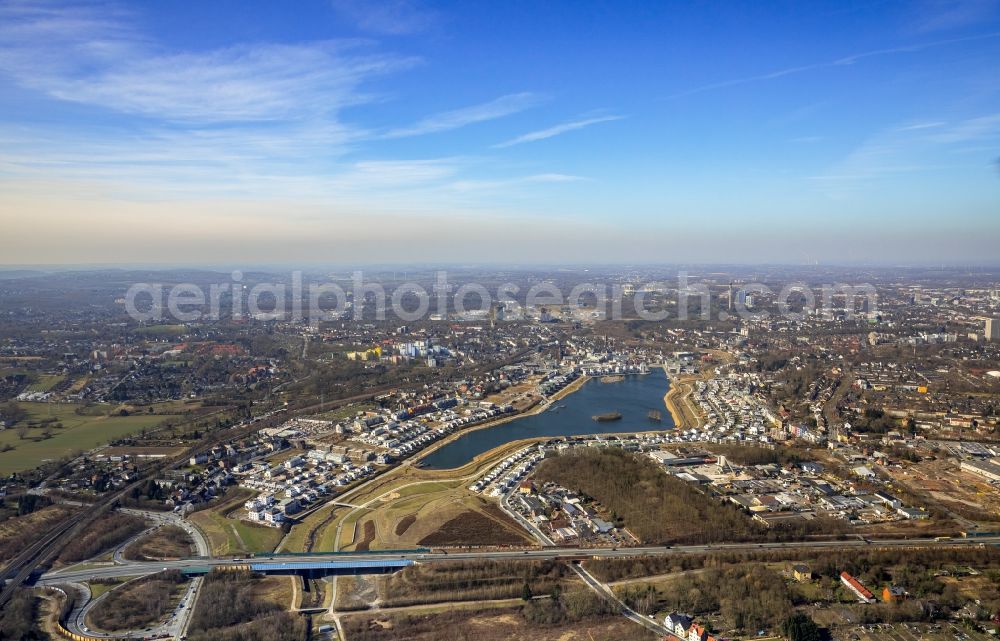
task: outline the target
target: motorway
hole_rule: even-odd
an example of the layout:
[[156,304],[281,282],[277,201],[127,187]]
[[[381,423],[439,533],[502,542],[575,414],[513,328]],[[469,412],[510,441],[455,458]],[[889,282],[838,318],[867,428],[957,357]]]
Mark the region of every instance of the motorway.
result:
[[[934,539],[899,539],[868,541],[861,539],[850,539],[830,541],[808,541],[777,543],[743,543],[657,547],[610,548],[548,547],[537,549],[453,552],[439,551],[400,553],[380,553],[376,551],[365,553],[318,554],[294,557],[295,563],[311,563],[392,560],[407,559],[418,563],[479,560],[539,560],[587,557],[598,558],[626,558],[640,556],[661,556],[715,552],[747,552],[767,550],[868,548],[996,545],[1000,544],[1000,536],[941,541]],[[195,557],[187,559],[155,562],[125,562],[119,565],[76,569],[72,566],[43,574],[37,582],[42,585],[54,585],[67,582],[78,582],[99,578],[144,576],[168,569],[180,569],[245,563],[249,560],[235,561],[231,559]],[[264,561],[272,558],[283,560],[281,556],[259,555],[253,561]]]
[[[293,557],[296,563],[312,563],[393,560],[407,559],[417,563],[457,561],[519,560],[549,560],[560,559],[574,561],[589,558],[620,558],[727,552],[749,552],[770,550],[908,547],[922,547],[1000,545],[1000,536],[942,540],[936,539],[899,539],[871,541],[860,538],[830,541],[808,541],[781,543],[743,543],[657,547],[607,548],[545,547],[523,550],[507,550],[448,552],[444,550],[419,551],[399,553],[359,553],[319,554]],[[100,634],[84,626],[85,614],[101,599],[92,600],[84,583],[98,579],[119,578],[134,579],[169,569],[179,570],[247,563],[250,559],[232,559],[195,557],[181,560],[150,562],[120,560],[104,566],[68,567],[41,575],[38,585],[58,586],[66,590],[87,591],[87,598],[77,604],[64,625],[73,632],[103,638],[115,638],[123,635]],[[578,563],[569,564],[584,583],[602,597],[615,603],[622,615],[661,636],[667,631],[656,621],[632,610],[619,600],[610,588],[598,580]],[[186,634],[202,578],[198,577],[190,583],[183,598],[175,610],[165,622],[147,633],[169,635],[176,639]],[[252,561],[285,560],[281,555],[260,555]]]
[[[191,536],[199,555],[209,556],[210,548],[202,533],[178,515],[171,512],[156,512],[144,510],[121,508],[122,512],[137,516],[151,522],[152,526],[140,532],[117,546],[112,552],[112,563],[102,569],[109,569],[133,565],[132,561],[125,558],[124,551],[135,542],[166,525],[174,525],[182,528]],[[64,621],[65,628],[73,633],[94,638],[114,639],[121,638],[133,638],[136,632],[124,633],[107,633],[89,628],[86,624],[86,618],[93,607],[111,595],[111,591],[103,593],[99,598],[93,598],[89,586],[82,582],[59,580],[58,585],[67,593],[75,593],[74,605]],[[180,638],[186,634],[202,580],[200,576],[189,582],[172,613],[154,627],[141,631],[144,636]],[[146,575],[117,572],[117,576],[134,580]],[[92,572],[88,579],[95,576]]]
[[[93,598],[87,585],[78,583],[60,584],[61,589],[68,593],[72,591],[76,593],[74,606],[67,616],[63,624],[66,629],[73,633],[93,638],[108,639],[133,638],[138,634],[145,637],[164,638],[168,637],[176,639],[181,638],[186,634],[196,599],[197,592],[202,582],[202,577],[197,577],[188,584],[173,611],[158,624],[144,630],[110,633],[93,629],[87,626],[86,619],[91,609],[111,595],[111,591],[103,593],[99,598]],[[136,576],[130,580],[138,580],[142,577]]]
[[[203,533],[189,522],[179,515],[172,512],[163,512],[130,508],[120,508],[118,511],[140,517],[155,524],[154,530],[164,525],[172,525],[184,529],[194,542],[198,556],[210,556],[211,552],[208,542]],[[125,543],[118,548],[122,551],[130,542]],[[145,533],[133,537],[136,539],[141,538]],[[119,561],[117,555],[115,560]]]

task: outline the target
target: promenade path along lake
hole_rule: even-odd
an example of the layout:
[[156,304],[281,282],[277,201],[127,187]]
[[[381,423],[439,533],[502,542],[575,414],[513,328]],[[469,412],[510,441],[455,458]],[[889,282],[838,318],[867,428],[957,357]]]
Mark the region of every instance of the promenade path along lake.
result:
[[[671,429],[675,426],[671,416],[665,407],[664,397],[671,384],[662,368],[653,368],[649,373],[625,376],[621,382],[603,383],[597,378],[592,378],[582,385],[580,389],[553,403],[543,412],[523,417],[491,427],[469,432],[428,455],[421,462],[423,467],[434,469],[448,469],[460,467],[479,455],[508,442],[527,438],[567,436],[601,433],[628,433]],[[595,422],[592,416],[620,411],[622,417],[619,421]],[[649,415],[652,410],[659,411],[662,417],[660,422],[650,420]]]

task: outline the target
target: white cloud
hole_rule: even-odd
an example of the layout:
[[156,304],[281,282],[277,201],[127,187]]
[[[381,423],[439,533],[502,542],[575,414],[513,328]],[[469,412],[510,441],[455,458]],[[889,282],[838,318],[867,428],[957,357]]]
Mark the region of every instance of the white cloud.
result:
[[460,171],[461,165],[459,159],[438,159],[369,161],[364,161],[353,164],[346,172],[334,177],[334,182],[346,189],[361,189],[373,187],[407,187],[424,185],[452,177]]
[[561,134],[585,128],[595,124],[612,121],[621,120],[623,116],[610,115],[590,118],[563,123],[555,126],[525,134],[493,146],[497,148],[503,148],[525,143],[537,141],[557,136]]
[[416,60],[373,53],[356,42],[316,42],[293,45],[269,44],[242,45],[202,52],[167,53],[132,29],[125,13],[70,6],[57,12],[48,5],[13,4],[0,7],[0,74],[8,76],[21,85],[64,101],[92,104],[109,110],[174,121],[206,123],[295,119],[335,114],[338,109],[368,100],[359,86],[374,76],[412,66]]
[[472,124],[493,120],[514,114],[539,104],[541,98],[530,91],[502,96],[486,103],[444,112],[427,117],[410,126],[393,129],[383,134],[383,138],[400,138],[441,132],[456,129]]
[[[0,92],[15,84],[38,94],[30,99],[40,104],[64,103],[55,113],[70,115],[51,119],[0,120],[0,207],[27,211],[32,200],[42,204],[57,195],[62,199],[52,218],[77,219],[85,209],[96,226],[106,225],[102,211],[162,211],[175,202],[178,210],[193,202],[204,216],[211,216],[213,202],[267,203],[272,216],[282,220],[295,216],[290,203],[326,206],[346,223],[374,212],[440,212],[462,207],[465,212],[481,212],[549,185],[578,179],[564,174],[543,172],[520,177],[481,158],[459,157],[403,159],[363,159],[364,144],[373,140],[444,131],[513,114],[538,104],[543,98],[531,93],[510,94],[482,104],[438,113],[405,127],[355,125],[344,118],[345,108],[374,100],[367,83],[385,74],[411,67],[415,59],[379,53],[370,42],[330,41],[294,44],[246,43],[204,51],[174,49],[139,30],[140,18],[114,5],[56,4],[13,1],[0,4]],[[471,197],[492,185],[503,185],[488,201]],[[80,202],[80,209],[65,206],[65,202]],[[149,220],[129,223],[140,228]]]
[[456,192],[481,192],[502,190],[508,195],[512,195],[511,188],[535,184],[546,184],[569,183],[585,180],[582,176],[553,173],[544,173],[504,179],[488,180],[460,180],[447,184],[444,189]]
[[440,18],[440,13],[424,6],[415,0],[380,0],[376,2],[361,0],[333,0],[331,4],[338,13],[355,23],[362,30],[379,34],[398,35],[409,34],[425,30],[436,23]]
[[940,143],[955,143],[990,140],[1000,138],[1000,113],[996,113],[964,120],[947,127],[939,132],[932,135],[931,140]]
[[930,179],[945,179],[950,169],[973,172],[981,169],[975,158],[966,159],[958,157],[953,153],[958,145],[974,141],[1000,140],[1000,114],[989,114],[955,122],[927,121],[895,126],[876,133],[823,173],[809,177],[829,190],[829,195],[840,196],[879,184],[880,180],[899,174],[924,173]]
[[912,131],[926,129],[936,128],[944,126],[947,123],[936,121],[932,122],[920,122],[901,126],[897,128],[897,131]]
[[338,109],[366,100],[357,88],[366,78],[405,66],[405,62],[382,56],[349,54],[334,43],[319,43],[302,46],[276,45],[241,46],[202,54],[182,54],[150,57],[119,65],[92,75],[76,74],[72,77],[52,77],[25,81],[60,99],[95,104],[116,110],[183,121],[220,122],[298,119],[312,115],[335,114]]
[[831,61],[795,66],[755,75],[707,84],[677,92],[666,98],[670,100],[725,88],[763,81],[771,80],[817,70],[836,67],[849,66],[869,58],[919,52],[959,43],[1000,38],[1000,31],[973,36],[945,39],[868,51],[847,55]]

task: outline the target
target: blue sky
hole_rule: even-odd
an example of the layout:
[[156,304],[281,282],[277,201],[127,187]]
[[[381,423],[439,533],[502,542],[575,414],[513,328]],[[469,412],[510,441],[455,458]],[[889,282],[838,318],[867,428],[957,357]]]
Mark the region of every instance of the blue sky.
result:
[[294,2],[73,3],[14,0],[0,8],[0,264],[147,262],[591,262],[994,263],[1000,256],[1000,0],[905,2],[453,2],[322,0]]

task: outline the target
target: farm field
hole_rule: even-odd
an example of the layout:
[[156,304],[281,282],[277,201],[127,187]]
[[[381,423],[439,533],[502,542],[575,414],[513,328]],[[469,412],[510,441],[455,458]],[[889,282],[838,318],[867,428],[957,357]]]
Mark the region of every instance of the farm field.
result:
[[93,413],[96,408],[89,408],[86,416],[75,412],[80,406],[76,404],[26,403],[18,404],[30,414],[27,422],[52,420],[52,424],[61,423],[63,427],[50,427],[51,438],[40,439],[45,428],[29,428],[23,440],[18,433],[19,427],[0,431],[0,448],[13,447],[8,451],[0,451],[0,474],[4,475],[36,467],[47,460],[57,459],[75,452],[88,450],[118,438],[157,426],[164,421],[177,418],[173,415],[151,415],[139,414],[123,416],[107,414],[113,409],[109,406],[98,408],[101,414]]

